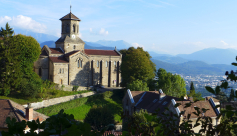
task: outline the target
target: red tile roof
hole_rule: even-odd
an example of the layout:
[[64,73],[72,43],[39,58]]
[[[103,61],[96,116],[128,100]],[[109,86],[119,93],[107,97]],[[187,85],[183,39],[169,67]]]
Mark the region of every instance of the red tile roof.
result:
[[[26,111],[24,107],[21,105],[17,103],[10,100],[2,99],[0,99],[0,114],[1,112],[0,117],[0,128],[7,128],[7,126],[6,121],[5,123],[7,117],[14,118],[18,121],[17,122],[24,120],[27,120],[23,114],[25,114]],[[39,118],[39,120],[40,122],[45,120],[49,117],[45,115],[37,112],[35,111],[33,111],[33,119],[36,120]]]
[[102,50],[90,49],[86,49],[84,50],[86,54],[91,55],[98,55],[113,56],[121,56],[114,50]]
[[180,112],[185,110],[184,118],[186,115],[186,118],[188,114],[191,114],[190,118],[196,118],[198,117],[194,114],[192,113],[197,111],[194,108],[195,106],[199,108],[200,108],[201,113],[202,111],[201,109],[203,108],[208,109],[210,110],[206,111],[205,116],[214,117],[218,116],[217,115],[215,111],[210,102],[211,101],[199,101],[195,102],[189,107],[184,108],[186,103],[189,103],[189,101],[176,101],[176,103],[178,103],[182,104],[177,107],[179,108]]
[[68,63],[68,61],[63,57],[49,57],[52,62],[57,63]]
[[48,48],[51,50],[51,54],[63,54],[62,50],[59,48]]

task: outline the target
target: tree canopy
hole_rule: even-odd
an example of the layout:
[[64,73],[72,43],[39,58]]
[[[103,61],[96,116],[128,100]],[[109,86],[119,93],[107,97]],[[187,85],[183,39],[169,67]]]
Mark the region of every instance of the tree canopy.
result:
[[5,29],[1,27],[0,33],[0,37],[8,37],[13,35],[14,33],[13,29],[11,28],[10,27],[8,23],[6,23]]
[[[41,49],[39,44],[33,37],[29,36],[21,35],[22,34],[12,36],[12,32],[13,32],[9,25],[7,23],[5,31],[2,27],[0,34],[2,34],[4,38],[2,40],[0,44],[0,69],[1,67],[0,74],[0,94],[9,95],[10,91],[17,90],[22,90],[22,92],[26,92],[29,91],[28,94],[31,95],[39,89],[40,89],[41,80],[37,74],[33,71],[33,65],[34,63],[38,58],[41,52]],[[27,87],[28,89],[25,88]]]
[[178,97],[185,96],[186,94],[186,90],[185,86],[186,86],[184,79],[179,75],[173,75],[173,74],[169,72],[167,73],[165,69],[160,68],[157,72],[158,79],[157,83],[158,85],[158,89],[162,89],[164,93],[171,96]]
[[121,52],[123,56],[122,61],[121,68],[122,84],[124,86],[126,86],[136,80],[140,80],[144,82],[146,82],[150,79],[153,79],[155,76],[155,65],[150,59],[151,57],[148,52],[144,51],[143,48],[139,47],[136,50],[134,47],[130,47],[130,48],[126,50],[126,49],[119,51]]

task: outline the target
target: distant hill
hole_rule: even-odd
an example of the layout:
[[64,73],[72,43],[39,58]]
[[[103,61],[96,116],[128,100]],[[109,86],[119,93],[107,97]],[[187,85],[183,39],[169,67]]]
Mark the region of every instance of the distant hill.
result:
[[211,65],[201,61],[189,61],[184,63],[174,64],[169,63],[158,60],[152,59],[152,62],[156,64],[156,69],[162,68],[169,72],[173,73],[173,74],[177,73],[178,74],[191,75],[195,76],[196,75],[202,74],[213,75],[224,75],[225,73],[225,71],[229,71],[233,69],[234,67],[230,65],[220,64],[215,64]]
[[28,36],[32,36],[33,37],[40,43],[47,41],[55,41],[60,37],[58,37],[51,35],[40,33],[38,33],[26,30],[18,29],[14,29],[15,34],[23,34]]
[[46,45],[51,48],[55,48],[55,41],[46,41],[42,43],[40,43],[40,45],[41,49],[44,45]]
[[177,64],[187,62],[189,61],[186,59],[184,59],[180,57],[176,56],[173,56],[169,55],[171,56],[165,55],[167,56],[162,56],[152,57],[152,59],[159,60],[165,62],[167,62],[173,64]]
[[237,54],[237,50],[233,49],[226,49],[212,48],[209,48],[205,49],[195,52],[191,54],[180,54],[176,56],[189,60],[196,60],[203,61],[210,64],[225,64],[230,65],[233,61],[234,63]]
[[122,40],[114,41],[98,40],[100,41],[94,42],[101,45],[115,48],[115,45],[117,49],[127,49],[132,46],[132,45]]

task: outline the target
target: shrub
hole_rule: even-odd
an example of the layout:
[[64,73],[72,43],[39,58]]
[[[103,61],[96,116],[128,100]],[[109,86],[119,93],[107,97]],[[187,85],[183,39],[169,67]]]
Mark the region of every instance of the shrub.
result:
[[84,122],[90,124],[93,130],[100,130],[98,131],[102,130],[102,129],[110,124],[115,124],[114,116],[113,115],[108,108],[109,107],[105,107],[99,106],[100,107],[94,106],[93,106],[87,114],[84,120]]
[[76,90],[80,87],[78,86],[73,86],[73,91],[78,91]]

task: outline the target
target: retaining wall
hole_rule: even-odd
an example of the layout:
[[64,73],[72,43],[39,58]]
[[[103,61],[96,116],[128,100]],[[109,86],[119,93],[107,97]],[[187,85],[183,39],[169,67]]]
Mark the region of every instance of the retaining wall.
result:
[[[31,103],[31,107],[33,107],[33,109],[37,109],[50,106],[61,103],[73,100],[84,97],[87,97],[95,94],[97,93],[93,91],[93,92],[84,93],[80,94],[73,95],[61,97],[49,99],[48,100],[44,100],[41,102],[39,102]],[[25,107],[27,107],[27,103],[26,105],[22,105]]]

